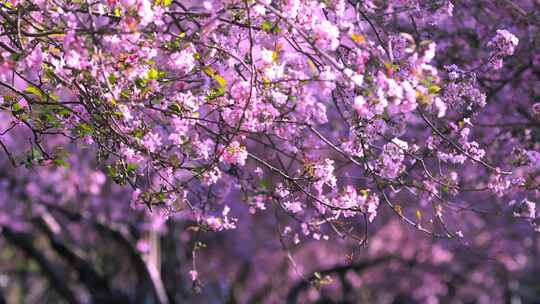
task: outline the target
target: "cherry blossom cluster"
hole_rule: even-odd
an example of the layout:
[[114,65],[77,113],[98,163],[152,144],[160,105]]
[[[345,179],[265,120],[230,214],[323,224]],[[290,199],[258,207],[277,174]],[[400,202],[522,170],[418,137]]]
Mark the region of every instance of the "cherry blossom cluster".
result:
[[[251,273],[249,279],[231,277],[230,299],[235,298],[236,280],[245,286],[240,302],[258,302],[272,288],[267,302],[315,302],[319,291],[330,290],[325,296],[334,297],[331,280],[343,284],[343,294],[377,283],[382,294],[406,294],[419,302],[472,302],[498,301],[534,283],[521,282],[517,288],[512,281],[539,273],[534,260],[540,228],[540,105],[539,5],[532,1],[320,0],[134,0],[56,1],[0,0],[0,160],[0,232],[2,249],[6,242],[24,250],[44,244],[19,243],[31,237],[50,239],[46,255],[36,259],[46,274],[55,277],[42,262],[55,254],[63,255],[65,262],[91,269],[77,253],[89,248],[101,250],[100,237],[105,234],[136,259],[135,264],[149,267],[136,278],[152,275],[149,294],[164,303],[172,292],[159,284],[158,243],[164,239],[188,251],[175,256],[191,289],[213,288],[204,281],[217,280],[222,287],[224,273]],[[100,302],[99,294],[114,294],[113,284],[94,270],[101,287],[89,284],[93,302]],[[365,279],[357,275],[373,265],[391,265],[377,268]],[[396,278],[419,278],[414,287]],[[265,280],[278,271],[284,280]],[[358,255],[367,260],[366,265],[353,262]],[[76,298],[68,292],[63,295],[70,304]],[[476,258],[477,251],[488,254],[490,258]],[[342,302],[355,302],[354,298],[344,295]],[[70,256],[69,245],[77,247]]]
[[[447,226],[444,210],[467,189],[476,188],[501,196],[524,187],[524,178],[514,176],[511,162],[491,159],[484,142],[474,139],[476,116],[489,101],[478,79],[478,68],[437,61],[438,43],[415,32],[402,31],[402,22],[435,28],[453,15],[453,5],[449,0],[429,6],[419,1],[389,1],[377,2],[276,0],[240,1],[188,1],[110,0],[89,2],[51,1],[8,1],[1,6],[4,35],[0,39],[3,59],[0,74],[3,98],[2,109],[13,123],[33,134],[29,144],[38,155],[29,162],[67,164],[66,156],[59,152],[66,139],[96,151],[97,162],[114,182],[134,189],[133,204],[163,211],[164,217],[183,212],[202,227],[217,231],[241,226],[231,205],[242,204],[254,215],[275,206],[299,222],[310,233],[333,230],[339,235],[360,238],[339,221],[357,218],[372,223],[382,203],[404,221],[431,234],[455,239],[458,229]],[[514,55],[520,40],[508,30],[498,28],[481,60],[496,69],[502,69],[502,59]],[[471,168],[485,172],[491,179],[466,187],[466,175]],[[401,206],[405,192],[423,199],[418,206]],[[406,7],[403,13],[394,13],[396,20],[374,18],[380,12],[398,11]],[[60,143],[48,138],[65,137]],[[421,224],[420,218],[431,220]]]

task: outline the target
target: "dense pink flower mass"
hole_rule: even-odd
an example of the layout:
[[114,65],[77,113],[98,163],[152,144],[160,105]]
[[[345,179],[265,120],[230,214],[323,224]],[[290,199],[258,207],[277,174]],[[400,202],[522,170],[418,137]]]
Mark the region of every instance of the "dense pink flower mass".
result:
[[535,0],[380,0],[85,0],[77,1],[0,0],[0,296],[0,303],[226,303],[534,303],[540,301],[540,208],[536,207],[540,194],[540,2]]

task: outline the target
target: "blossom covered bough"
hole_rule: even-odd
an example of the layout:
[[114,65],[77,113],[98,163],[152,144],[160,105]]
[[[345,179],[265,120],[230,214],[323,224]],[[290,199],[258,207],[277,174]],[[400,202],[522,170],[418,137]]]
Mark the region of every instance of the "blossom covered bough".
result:
[[[495,216],[488,225],[518,225],[521,234],[532,235],[540,229],[536,208],[540,155],[538,151],[540,55],[533,52],[539,48],[537,1],[504,1],[488,4],[507,16],[500,25],[477,1],[463,1],[456,8],[451,1],[396,1],[222,0],[192,1],[188,0],[16,1],[0,2],[0,93],[0,146],[5,157],[2,164],[6,202],[0,203],[0,223],[7,238],[31,231],[36,218],[43,218],[50,235],[56,233],[52,212],[73,212],[98,226],[108,222],[134,223],[148,238],[137,245],[139,251],[148,252],[156,231],[163,233],[166,219],[186,224],[186,231],[196,234],[234,229],[233,234],[258,229],[254,222],[262,218],[274,229],[260,228],[284,250],[294,278],[322,287],[328,280],[318,272],[311,278],[303,273],[292,250],[316,242],[345,242],[353,253],[376,247],[370,240],[371,232],[396,219],[414,233],[466,248],[475,245],[469,234],[485,226],[477,222],[485,216]],[[192,266],[184,274],[200,289],[201,285],[196,256],[208,246],[202,242],[194,242],[190,255]],[[151,296],[164,303],[175,298],[159,284],[154,265],[144,269],[153,285]],[[90,290],[95,300],[115,294],[114,289]],[[288,295],[296,300],[305,285],[297,285]],[[388,257],[374,255],[374,264],[384,263]],[[412,256],[400,256],[401,263],[410,263]],[[79,300],[67,291],[64,296],[68,301]]]

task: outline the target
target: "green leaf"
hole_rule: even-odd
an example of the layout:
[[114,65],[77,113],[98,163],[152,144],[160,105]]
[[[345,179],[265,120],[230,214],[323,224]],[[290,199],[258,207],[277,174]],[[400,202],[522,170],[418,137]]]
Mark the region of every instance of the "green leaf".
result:
[[137,138],[142,139],[142,138],[145,134],[144,130],[140,128],[137,129],[132,132],[133,136]]
[[37,97],[41,100],[44,100],[44,95],[42,91],[38,88],[34,86],[30,86],[25,89],[25,92],[33,95]]
[[12,107],[13,112],[17,112],[21,110],[22,108],[22,107],[18,101],[17,103],[13,104]]
[[127,90],[125,90],[125,89],[121,91],[120,96],[126,99],[129,99],[131,96],[131,92]]
[[20,60],[23,56],[22,54],[14,53],[10,55],[10,57],[13,61],[17,61],[16,62]]
[[432,84],[432,85],[428,87],[428,92],[431,94],[435,94],[439,93],[441,89],[442,88],[435,84]]
[[221,76],[217,74],[215,76],[214,74],[214,79],[218,82],[221,88],[225,88],[227,85],[227,81]]
[[65,168],[70,168],[70,164],[65,161],[65,160],[61,158],[57,158],[55,159],[54,160],[54,164],[58,166],[61,166]]
[[160,5],[164,7],[167,7],[171,5],[173,1],[171,0],[155,0],[154,5]]
[[110,84],[115,84],[117,80],[117,78],[114,74],[110,74],[108,77],[108,80]]
[[115,177],[117,175],[117,171],[116,170],[113,166],[109,165],[106,166],[107,174],[107,175],[111,177]]
[[209,100],[212,100],[216,98],[224,95],[225,93],[224,89],[220,88],[218,89],[211,89],[208,94],[206,98]]
[[277,34],[281,32],[281,29],[276,25],[278,24],[272,24],[272,22],[268,20],[264,20],[261,24],[261,29],[266,32],[272,34]]
[[265,32],[270,33],[272,29],[272,23],[268,20],[264,20],[261,25],[261,27]]
[[53,101],[55,102],[59,102],[60,98],[59,96],[53,93],[51,93],[47,95],[48,99]]
[[92,134],[93,130],[92,126],[89,126],[91,125],[84,123],[80,123],[82,124],[77,125],[76,130],[77,133],[84,136]]
[[182,113],[182,107],[177,103],[173,103],[169,105],[168,109],[172,112],[180,114]]
[[129,163],[126,168],[128,172],[133,172],[137,170],[138,166],[135,164]]
[[148,79],[153,80],[158,79],[159,75],[159,71],[157,69],[153,68],[149,70],[147,75]]
[[122,13],[121,9],[119,8],[121,7],[116,7],[114,10],[114,15],[117,17],[121,17]]
[[261,188],[266,190],[267,188],[268,190],[269,182],[266,180],[261,180],[259,184],[259,185]]
[[203,70],[207,75],[215,80],[219,84],[222,89],[225,89],[227,85],[227,81],[220,75],[214,70],[211,67],[207,66],[208,67],[204,67]]

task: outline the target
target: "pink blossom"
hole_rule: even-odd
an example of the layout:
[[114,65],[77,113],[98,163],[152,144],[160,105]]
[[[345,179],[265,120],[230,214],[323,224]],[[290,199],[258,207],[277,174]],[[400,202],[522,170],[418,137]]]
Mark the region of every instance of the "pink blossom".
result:
[[192,282],[193,281],[197,281],[198,279],[198,272],[195,270],[190,270],[189,273],[191,277]]
[[369,119],[373,117],[373,113],[370,111],[369,106],[363,96],[356,96],[354,100],[353,108],[357,111],[360,116],[364,118]]
[[162,146],[161,138],[159,134],[153,132],[149,132],[143,137],[142,142],[143,146],[151,153],[156,152],[158,148]]
[[241,166],[245,165],[246,160],[248,155],[246,148],[236,141],[233,141],[230,145],[225,148],[224,147],[222,158],[223,161],[229,164],[235,164]]
[[188,47],[190,48],[185,49],[180,52],[173,53],[170,56],[171,67],[176,70],[181,74],[185,74],[189,72],[193,69],[195,65],[194,52],[192,47]]
[[330,48],[328,49],[335,50],[339,45],[339,37],[340,33],[338,28],[328,20],[324,20],[318,24],[314,25],[314,30],[317,42],[321,47]]

